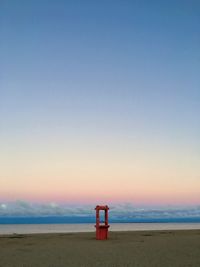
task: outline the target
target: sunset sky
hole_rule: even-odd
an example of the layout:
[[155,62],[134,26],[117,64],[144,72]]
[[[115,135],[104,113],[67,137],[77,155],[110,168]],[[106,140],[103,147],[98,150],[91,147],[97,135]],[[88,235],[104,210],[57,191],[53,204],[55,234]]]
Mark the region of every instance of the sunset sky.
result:
[[119,203],[131,203],[135,205],[200,205],[200,199],[200,2],[193,0],[148,1],[110,0],[95,1],[33,0],[27,1],[3,0],[0,4],[0,203],[19,200],[40,203],[68,203],[72,204]]

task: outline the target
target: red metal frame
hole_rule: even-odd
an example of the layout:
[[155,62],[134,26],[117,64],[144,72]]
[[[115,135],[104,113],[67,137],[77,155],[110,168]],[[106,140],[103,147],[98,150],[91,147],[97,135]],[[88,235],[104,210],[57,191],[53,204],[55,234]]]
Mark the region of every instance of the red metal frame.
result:
[[[96,226],[95,224],[96,230],[96,239],[99,240],[106,240],[108,237],[108,227],[109,229],[108,220],[108,212],[109,208],[106,204],[106,206],[103,206],[97,205],[95,209],[96,211]],[[100,214],[99,214],[102,209],[105,213],[104,219],[105,217],[103,224],[102,223],[101,221],[100,223]]]

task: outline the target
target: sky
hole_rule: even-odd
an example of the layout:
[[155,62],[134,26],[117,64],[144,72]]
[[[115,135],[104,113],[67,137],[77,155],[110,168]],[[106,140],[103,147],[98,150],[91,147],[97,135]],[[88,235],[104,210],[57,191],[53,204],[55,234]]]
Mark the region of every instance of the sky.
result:
[[130,203],[137,206],[174,205],[200,205],[200,39],[200,2],[193,0],[146,1],[112,0],[93,1],[35,0],[25,1],[3,0],[0,4],[0,192],[1,212],[7,208],[9,202],[24,201],[38,203],[61,203],[90,205],[103,203],[110,204]]

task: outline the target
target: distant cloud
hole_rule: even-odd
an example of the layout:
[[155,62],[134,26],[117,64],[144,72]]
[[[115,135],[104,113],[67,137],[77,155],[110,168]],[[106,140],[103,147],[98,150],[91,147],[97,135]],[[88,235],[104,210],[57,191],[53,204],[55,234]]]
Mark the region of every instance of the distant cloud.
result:
[[0,207],[0,209],[5,210],[7,207],[7,205],[5,204],[1,204]]
[[62,216],[88,216],[92,215],[94,210],[93,206],[70,206],[58,204],[53,202],[42,204],[44,203],[37,204],[39,203],[32,203],[19,200],[21,201],[2,203],[0,203],[0,216],[55,216],[53,215]]
[[[62,204],[58,204],[53,202],[44,204],[32,203],[19,200],[21,201],[12,202],[0,203],[0,216],[35,216],[94,216],[94,205],[71,206]],[[186,207],[152,207],[142,207],[140,208],[128,203],[117,205],[110,205],[110,218],[117,220],[121,220],[154,219],[165,218],[163,219],[172,218],[200,218],[200,206]]]
[[129,204],[122,204],[119,206],[115,206],[111,207],[111,213],[113,218],[135,219],[151,219],[151,218],[155,219],[164,218],[164,219],[171,218],[183,218],[194,217],[192,218],[200,217],[200,206],[186,207],[180,206],[182,207],[174,207],[170,206],[170,207],[165,206],[161,207],[149,207],[141,208],[135,207],[131,204],[127,203]]

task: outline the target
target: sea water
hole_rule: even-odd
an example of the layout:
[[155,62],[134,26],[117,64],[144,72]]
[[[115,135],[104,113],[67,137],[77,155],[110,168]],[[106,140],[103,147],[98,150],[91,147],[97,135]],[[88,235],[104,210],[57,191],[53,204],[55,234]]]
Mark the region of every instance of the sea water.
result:
[[[0,235],[17,234],[24,234],[45,233],[61,233],[84,232],[94,232],[95,230],[94,224],[82,223],[78,223],[74,224],[0,224]],[[110,231],[138,231],[159,230],[189,230],[200,229],[200,223],[110,223]]]

